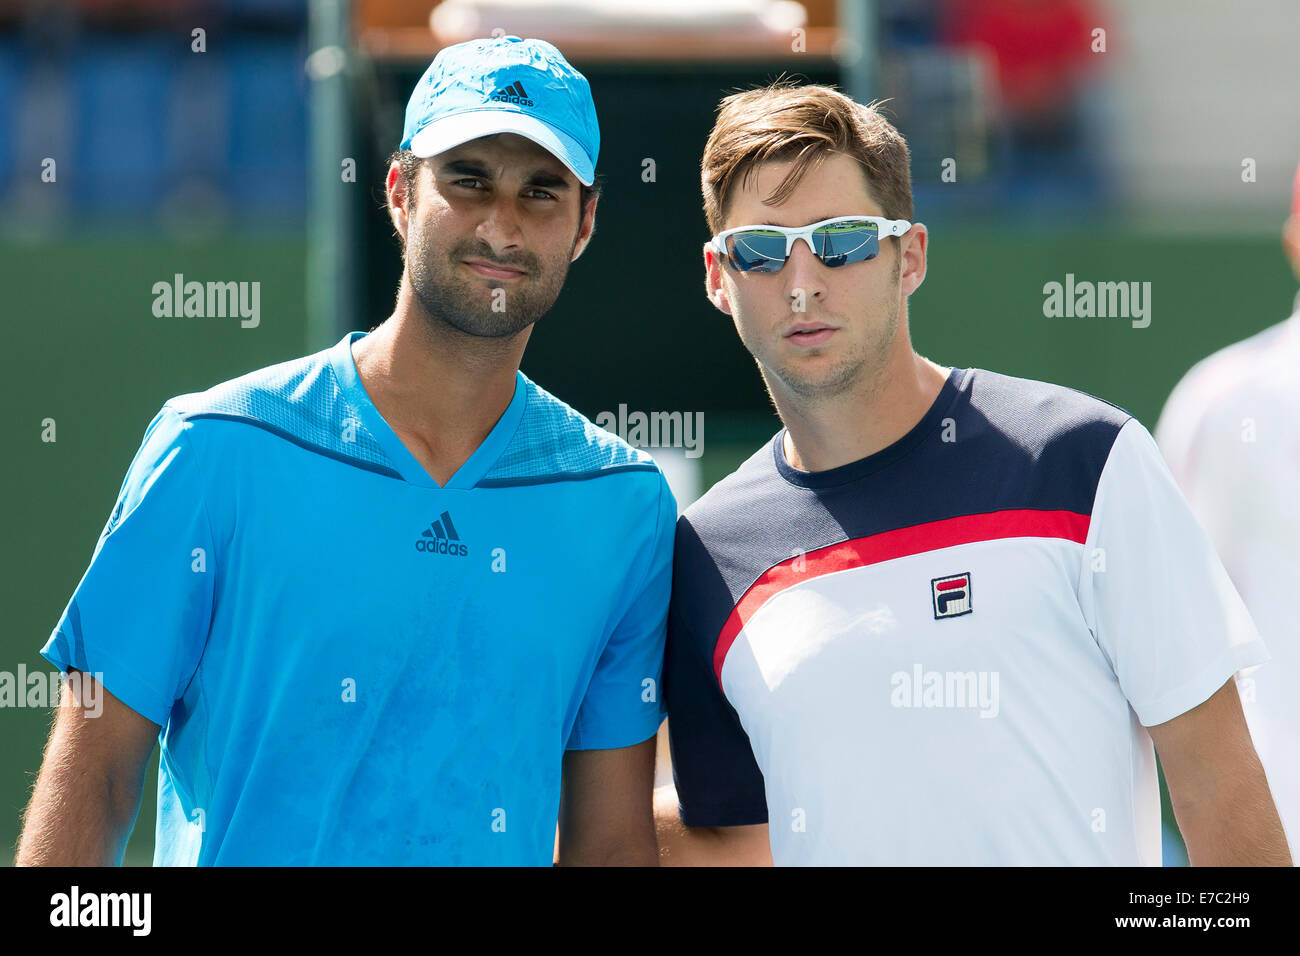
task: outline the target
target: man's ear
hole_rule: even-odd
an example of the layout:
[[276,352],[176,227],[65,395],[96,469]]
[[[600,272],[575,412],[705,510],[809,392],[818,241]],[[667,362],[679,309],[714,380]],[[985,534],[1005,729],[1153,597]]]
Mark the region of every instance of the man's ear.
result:
[[583,212],[583,216],[571,259],[571,262],[576,261],[585,250],[594,234],[595,224],[595,214],[599,195],[591,196]]
[[390,164],[386,180],[386,192],[389,216],[404,246],[405,245],[409,221],[409,196],[399,163],[395,161]]
[[721,271],[722,267],[720,259],[710,244],[706,243],[703,249],[705,272],[706,294],[712,304],[720,311],[729,316],[733,314],[726,290],[723,284]]
[[904,297],[910,296],[923,282],[927,269],[927,257],[928,231],[922,223],[914,223],[906,234],[897,238],[900,260],[901,290]]

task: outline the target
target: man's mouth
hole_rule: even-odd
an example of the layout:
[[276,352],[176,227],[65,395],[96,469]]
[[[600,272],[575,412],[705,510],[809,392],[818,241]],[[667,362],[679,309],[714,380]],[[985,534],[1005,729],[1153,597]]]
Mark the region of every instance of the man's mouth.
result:
[[513,279],[527,275],[527,271],[517,267],[490,262],[478,259],[462,260],[470,269],[487,278],[502,279]]
[[838,330],[823,323],[798,323],[783,337],[788,341],[798,346],[810,347],[823,344]]

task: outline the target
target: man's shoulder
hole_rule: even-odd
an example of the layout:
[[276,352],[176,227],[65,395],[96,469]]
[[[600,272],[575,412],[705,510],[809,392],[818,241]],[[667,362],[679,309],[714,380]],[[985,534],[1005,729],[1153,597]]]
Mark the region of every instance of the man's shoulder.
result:
[[752,508],[757,500],[766,495],[779,494],[784,487],[775,466],[773,444],[782,433],[783,429],[764,442],[743,462],[733,471],[719,480],[685,510],[681,521],[687,525],[704,523]]
[[968,513],[1008,509],[1062,511],[1091,514],[1099,487],[1125,430],[1142,429],[1141,423],[1125,408],[1077,388],[972,367],[961,375],[964,400],[956,404],[949,431],[927,446],[924,472],[916,474],[916,487],[967,502]]
[[970,368],[963,377],[963,387],[968,393],[967,409],[973,418],[986,418],[991,426],[1013,439],[1032,446],[1091,430],[1112,437],[1133,417],[1127,410],[1114,403],[1077,388],[1034,379],[1024,378],[979,368]]
[[486,487],[537,484],[559,481],[582,481],[618,475],[652,477],[659,483],[665,480],[651,455],[596,425],[581,413],[521,373],[525,393],[523,413],[506,449],[479,484]]
[[1246,430],[1270,420],[1289,423],[1300,404],[1296,366],[1300,359],[1300,314],[1216,351],[1195,364],[1173,388],[1160,415],[1155,435],[1161,451],[1181,482],[1192,481],[1197,464],[1213,459],[1205,454],[1204,443],[1238,446]]
[[175,396],[165,404],[185,420],[223,414],[244,416],[274,420],[283,416],[287,407],[295,405],[308,408],[319,408],[323,401],[338,391],[330,369],[328,351],[292,359],[254,370],[199,391]]
[[1177,384],[1171,393],[1162,416],[1191,414],[1196,416],[1242,399],[1251,400],[1256,395],[1281,386],[1294,387],[1296,362],[1300,359],[1300,314],[1249,337],[1224,347],[1197,362]]
[[[996,474],[1008,485],[1027,489],[1026,500],[1038,500],[1044,496],[1032,489],[1073,489],[1076,494],[1068,495],[1080,509],[1089,504],[1121,431],[1136,418],[1123,407],[1074,387],[974,368],[962,376],[966,399],[959,405],[947,439],[960,458],[956,460],[967,473],[978,471]],[[934,452],[936,467],[951,457],[939,451]]]
[[[363,426],[361,414],[345,394],[333,365],[331,348],[250,371],[201,391],[176,396],[168,400],[163,409],[173,411],[191,433],[214,430],[209,423],[235,423],[251,427],[327,456],[392,471],[393,467],[380,442]],[[241,440],[256,432],[240,429],[225,433],[239,436]]]

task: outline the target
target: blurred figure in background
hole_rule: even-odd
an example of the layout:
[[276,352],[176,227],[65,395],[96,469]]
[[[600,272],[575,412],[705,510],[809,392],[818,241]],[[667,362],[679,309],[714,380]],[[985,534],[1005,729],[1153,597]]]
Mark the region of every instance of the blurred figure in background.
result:
[[[1262,668],[1244,670],[1238,680],[1247,721],[1293,852],[1300,843],[1300,761],[1300,643],[1293,603],[1300,588],[1300,404],[1300,294],[1291,318],[1219,351],[1194,366],[1172,392],[1157,426],[1156,439],[1175,477],[1210,537],[1274,658]],[[1282,247],[1300,279],[1300,170],[1298,166],[1290,215],[1283,228]]]
[[1045,195],[1086,202],[1102,188],[1098,159],[1092,145],[1082,104],[1089,75],[1094,72],[1093,30],[1104,25],[1100,10],[1089,0],[947,0],[941,6],[940,36],[947,46],[983,49],[989,58],[996,81],[1002,139],[1001,181],[1014,198],[1037,201]]

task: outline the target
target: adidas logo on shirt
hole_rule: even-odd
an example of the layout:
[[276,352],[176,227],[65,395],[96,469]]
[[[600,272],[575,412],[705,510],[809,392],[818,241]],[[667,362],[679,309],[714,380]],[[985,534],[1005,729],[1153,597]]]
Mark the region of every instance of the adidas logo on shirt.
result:
[[530,107],[534,105],[533,101],[529,98],[521,83],[517,81],[507,87],[498,90],[489,97],[489,101],[503,102]]
[[437,520],[433,521],[422,533],[415,543],[416,550],[432,554],[438,554],[462,557],[468,554],[467,546],[460,543],[460,539],[448,511],[444,511]]

